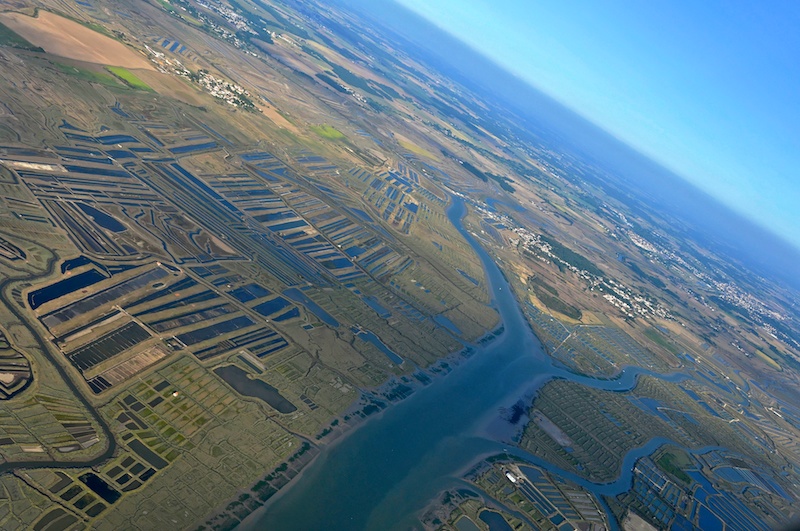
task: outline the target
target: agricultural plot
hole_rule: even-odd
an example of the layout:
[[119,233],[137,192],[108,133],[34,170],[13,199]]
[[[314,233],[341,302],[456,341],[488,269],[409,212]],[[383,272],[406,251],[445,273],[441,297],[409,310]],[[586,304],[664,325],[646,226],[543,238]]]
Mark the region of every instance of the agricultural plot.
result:
[[[41,515],[30,509],[25,522],[42,529],[73,526],[78,519],[98,529],[116,529],[133,523],[142,528],[185,527],[270,469],[276,471],[247,492],[253,503],[278,489],[316,450],[313,443],[303,444],[292,432],[324,444],[337,416],[344,413],[359,397],[359,387],[374,387],[462,348],[461,339],[479,336],[494,321],[481,302],[481,280],[468,264],[453,285],[432,267],[419,267],[428,257],[409,248],[420,222],[442,214],[446,199],[406,162],[381,176],[385,199],[378,210],[365,201],[360,181],[345,171],[355,161],[270,141],[259,116],[240,113],[241,131],[225,114],[167,76],[126,66],[86,65],[64,59],[56,65],[28,51],[22,69],[4,51],[3,72],[11,68],[31,90],[24,94],[2,81],[0,145],[0,262],[10,270],[35,272],[36,278],[11,285],[9,300],[37,320],[55,365],[42,356],[31,358],[43,377],[32,386],[28,353],[0,347],[0,390],[12,399],[0,414],[0,448],[7,460],[92,459],[110,449],[89,468],[30,470],[31,485],[60,504],[39,503]],[[163,52],[191,60],[194,44],[179,32],[154,43]],[[3,123],[41,114],[41,130],[14,131]],[[169,84],[188,95],[188,106],[158,94]],[[40,100],[60,100],[75,106],[67,114],[56,104],[33,114]],[[65,373],[76,377],[77,389],[57,388]],[[164,506],[180,522],[166,521]],[[67,78],[63,93],[51,89]]]
[[178,55],[182,55],[187,54],[188,50],[186,46],[180,42],[176,40],[169,38],[159,36],[152,39],[154,43],[170,52]]
[[539,393],[532,405],[554,424],[563,438],[534,419],[526,426],[520,446],[538,455],[545,455],[564,468],[595,481],[605,481],[615,477],[619,473],[620,456],[656,437],[664,437],[690,448],[721,445],[744,454],[756,451],[765,456],[763,449],[757,448],[746,431],[718,415],[711,415],[678,385],[643,376],[634,391],[624,394],[587,388],[577,383],[557,380],[548,383]]
[[329,125],[323,124],[324,125],[314,126],[311,129],[318,134],[324,138],[331,140],[338,140],[346,138],[344,134],[340,131]]
[[[175,263],[237,258],[236,254],[225,244],[188,219],[142,182],[149,173],[137,160],[139,156],[155,150],[131,135],[107,133],[95,136],[73,127],[62,128],[65,138],[76,142],[76,147],[63,146],[57,149],[58,159],[17,155],[13,160],[20,168],[20,176],[61,227],[68,231],[79,249],[108,258],[138,258],[166,250]],[[125,160],[123,168],[113,163],[117,157]],[[153,235],[160,241],[160,246],[152,246]],[[156,139],[148,139],[152,145]]]
[[[366,415],[360,389],[377,388],[393,376],[408,384],[416,367],[445,371],[436,361],[497,326],[480,260],[446,216],[448,196],[465,194],[469,213],[463,225],[496,259],[513,284],[527,277],[529,264],[511,244],[509,227],[481,215],[484,201],[530,228],[537,224],[565,243],[547,264],[560,282],[570,259],[594,257],[608,276],[596,301],[603,305],[633,277],[645,304],[658,304],[641,286],[661,286],[683,309],[661,322],[604,320],[588,292],[565,287],[565,299],[532,297],[524,312],[554,358],[573,371],[606,378],[628,364],[664,372],[674,356],[697,381],[674,384],[642,377],[633,392],[610,393],[563,382],[549,382],[534,400],[521,445],[576,475],[603,482],[617,477],[621,455],[659,435],[691,449],[720,443],[789,473],[800,452],[792,429],[800,414],[751,382],[788,383],[780,327],[762,342],[754,327],[702,306],[715,282],[740,271],[734,262],[719,267],[689,241],[677,242],[655,211],[626,209],[619,191],[595,186],[604,177],[560,149],[524,139],[540,136],[517,123],[517,117],[400,51],[371,29],[361,36],[356,20],[321,2],[264,6],[252,2],[208,3],[79,1],[40,6],[40,19],[5,12],[0,17],[28,35],[26,41],[0,28],[0,276],[7,279],[0,307],[6,341],[0,340],[0,445],[4,460],[27,463],[23,472],[1,476],[0,528],[187,529],[209,513],[205,528],[230,528],[293,478],[334,432],[338,415]],[[621,522],[627,504],[657,527],[718,528],[723,520],[749,529],[780,522],[783,478],[769,479],[764,464],[713,451],[684,459],[672,449],[638,461],[631,491],[609,502]],[[533,467],[512,469],[522,484],[511,485],[499,464],[477,484],[499,502],[453,493],[455,509],[440,522],[455,529],[554,528],[604,526],[596,498]],[[246,86],[255,108],[213,97],[217,77]],[[723,350],[761,348],[739,367],[767,365],[770,372],[734,373],[737,362]],[[493,203],[497,184],[504,185],[514,181],[515,195]],[[707,346],[691,336],[718,317]],[[81,25],[45,12],[55,7],[83,21]],[[773,289],[766,283],[742,288],[759,297]],[[698,299],[687,298],[680,282],[690,280]],[[545,308],[573,318],[568,325],[550,317]],[[693,493],[699,500],[676,510]],[[738,493],[747,507],[722,492]],[[406,393],[402,385],[382,398]],[[732,343],[740,329],[748,341]],[[607,235],[630,235],[614,242]]]
[[84,453],[100,441],[95,425],[86,415],[69,397],[38,393],[17,404],[13,411],[4,409],[0,414],[0,444],[5,458],[9,460],[32,459],[48,459],[48,451],[55,450],[61,454]]
[[[250,306],[238,306],[233,302],[246,303],[258,302],[259,297],[268,292],[254,284],[246,284],[238,288],[229,289],[230,300],[190,277],[185,277],[156,292],[134,301],[127,307],[137,318],[158,333],[176,348],[188,348],[201,360],[209,359],[235,349],[247,348],[258,357],[269,355],[289,345],[286,339],[270,327],[242,312]],[[220,266],[193,268],[203,274],[208,282],[222,286],[233,280],[227,269]]]
[[427,314],[439,318],[437,323],[445,327],[453,324],[449,328],[454,334],[474,339],[496,323],[496,314],[492,311],[487,311],[487,307],[476,299],[481,289],[461,277],[442,278],[437,271],[430,270],[425,263],[418,262],[395,277],[389,282],[390,286],[406,299],[414,302],[414,306]]
[[291,171],[288,166],[272,154],[265,152],[252,152],[241,155],[241,159],[255,170],[257,174],[268,181],[276,182],[282,178],[288,178]]
[[[373,282],[364,282],[351,286],[349,290],[332,292],[315,289],[286,291],[285,295],[301,303],[323,322],[331,326],[339,321],[352,323],[351,332],[360,340],[351,344],[368,362],[372,367],[395,373],[402,360],[410,360],[421,366],[427,366],[435,360],[437,351],[451,351],[459,349],[459,342],[431,320],[423,317],[410,318],[399,310],[388,320],[380,315],[371,305],[365,302],[365,297],[372,297],[376,300],[384,300],[385,310],[390,309],[405,303],[402,299]],[[387,353],[387,344],[392,346]]]
[[150,141],[160,150],[175,156],[181,156],[218,148],[216,140],[205,133],[191,128],[177,129],[168,127],[157,122],[145,121],[135,122]]
[[1,237],[0,238],[0,257],[10,261],[20,261],[26,259],[26,253],[22,249]]
[[[280,235],[261,226],[256,220],[246,219],[246,213],[241,211],[230,201],[226,199],[202,180],[179,165],[172,163],[155,165],[151,168],[162,176],[157,185],[162,193],[170,195],[181,202],[183,208],[197,219],[218,230],[228,242],[237,243],[240,248],[249,250],[251,259],[256,261],[272,275],[285,284],[294,285],[304,281],[326,284],[330,282],[326,269],[293,252],[283,241]],[[211,208],[210,205],[220,205],[224,208]]]
[[524,311],[540,339],[548,350],[549,354],[577,372],[602,377],[612,376],[628,365],[642,367],[657,371],[667,371],[669,367],[662,358],[652,353],[618,328],[598,325],[575,325],[562,322],[539,309],[528,301],[524,307]]
[[[268,170],[253,165],[260,179],[244,174],[203,176],[212,188],[247,217],[262,226],[260,237],[270,242],[278,238],[297,256],[291,265],[304,274],[304,278],[311,280],[332,275],[339,283],[359,279],[365,273],[382,278],[396,273],[409,266],[411,261],[395,252],[380,234],[368,229],[362,224],[335,209],[330,204],[281,179],[287,173],[279,171],[268,179],[263,178]],[[332,172],[332,167],[323,159],[309,156],[300,158],[311,166],[308,171]],[[242,155],[245,162],[270,161],[275,160],[262,153]],[[316,270],[309,270],[307,263],[314,264]],[[278,170],[273,163],[272,170]]]
[[[257,356],[265,356],[287,346],[287,341],[278,333],[244,313],[242,309],[192,278],[163,267],[157,266],[148,270],[132,269],[92,286],[89,290],[72,287],[74,292],[66,293],[60,283],[53,284],[61,296],[44,304],[41,309],[40,321],[51,330],[66,358],[84,377],[94,394],[103,392],[166,357],[169,349],[188,348],[201,359],[207,359],[233,349],[247,347]],[[256,306],[255,312],[267,313],[264,306]],[[41,287],[35,294],[49,293]],[[77,300],[74,291],[82,291]]]
[[114,365],[91,378],[87,379],[87,383],[92,391],[96,394],[98,394],[133,377],[152,365],[156,364],[168,355],[168,351],[161,345],[156,345],[148,349],[143,350],[131,357]]
[[[483,502],[472,497],[470,491],[453,489],[445,492],[440,499],[422,515],[421,520],[424,525],[432,527],[437,524],[441,529],[455,529],[459,531],[471,531],[483,529],[477,522],[490,526],[489,530],[505,531],[512,529],[522,531],[528,531],[532,529],[526,522],[496,506],[487,507]],[[443,527],[442,522],[448,524]]]
[[[100,283],[94,293],[83,296],[75,301],[59,307],[40,316],[40,321],[57,337],[65,334],[76,327],[78,321],[97,314],[121,299],[132,296],[137,291],[155,284],[169,276],[170,272],[162,267],[157,266],[144,271],[132,270],[133,275],[127,274],[128,278],[117,282],[109,287],[105,282]],[[50,303],[64,302],[64,297]],[[74,299],[75,295],[66,297],[67,300]],[[42,310],[46,310],[51,306],[45,306]],[[112,277],[111,282],[117,279]]]
[[[541,529],[554,529],[564,525],[573,528],[581,528],[593,525],[606,526],[607,522],[599,501],[592,493],[573,483],[558,479],[541,468],[515,462],[487,463],[483,462],[467,475],[467,479],[490,496],[490,502],[493,506],[495,501],[522,514]],[[487,511],[479,511],[480,519],[489,522],[485,518]]]
[[107,70],[126,84],[132,88],[139,90],[152,91],[150,87],[140,79],[133,73],[127,69],[122,67],[108,66]]
[[0,400],[7,400],[18,394],[26,388],[32,380],[33,376],[29,359],[24,354],[13,348],[4,332],[0,331]]
[[4,13],[0,18],[4,24],[28,41],[50,53],[83,61],[109,65],[117,65],[152,70],[153,66],[142,56],[118,41],[71,20],[41,9],[36,18],[20,13]]
[[303,149],[295,153],[293,159],[296,165],[303,169],[303,173],[313,176],[323,175],[332,173],[336,171],[336,166],[323,157],[308,150]]
[[[360,282],[364,275],[356,266],[381,279],[403,272],[412,262],[398,254],[375,233],[342,214],[320,199],[277,177],[265,182],[245,174],[203,174],[201,178],[217,193],[246,216],[251,216],[265,226],[272,237],[276,235],[294,251],[317,264],[318,269],[323,269],[347,285]],[[277,314],[286,308],[286,304],[279,296],[271,299],[248,305],[263,315],[278,319],[293,318],[298,312]],[[423,317],[417,311],[404,303],[398,315],[410,314],[416,321]],[[350,309],[347,313],[349,321],[364,325],[356,309]],[[232,292],[234,296],[250,299],[251,295],[237,289]],[[323,317],[323,321],[333,326],[339,325],[335,319]],[[312,159],[309,164],[326,164],[323,160]],[[322,313],[305,303],[318,318]],[[307,262],[295,261],[294,270]],[[245,155],[244,159],[253,159],[252,155]],[[370,306],[367,298],[361,301]]]
[[554,356],[571,366],[578,368],[594,367],[588,374],[612,375],[625,365],[632,365],[657,370],[664,370],[668,368],[660,359],[639,346],[635,341],[618,329],[604,326],[578,326],[572,330],[569,337],[558,347],[552,352]]
[[[607,481],[617,476],[622,456],[631,448],[641,445],[664,429],[659,422],[633,406],[625,398],[609,393],[604,393],[574,385],[563,385],[559,382],[553,382],[544,387],[533,404],[564,433],[574,445],[564,447],[538,424],[532,421],[526,428],[521,445],[534,453],[541,452],[545,444],[549,454],[555,454],[554,458],[567,469],[578,471],[577,466],[581,463],[589,463],[581,473],[595,481]],[[556,404],[566,404],[565,400],[581,401],[565,408]],[[610,438],[609,433],[616,434]]]
[[413,177],[407,177],[393,171],[385,172],[378,175],[373,175],[363,170],[355,168],[348,172],[365,187],[363,194],[363,201],[378,211],[381,218],[402,233],[409,234],[418,214],[427,210],[427,206],[415,198],[413,194],[419,186],[417,173],[413,173]]
[[[176,339],[193,345],[216,338],[216,334],[224,330],[233,332],[254,322],[247,316],[234,317],[230,322],[209,326],[202,330],[185,330],[186,326],[210,317],[230,313],[231,308],[225,305],[193,314],[189,313],[168,319],[163,318],[152,323],[157,332],[165,332],[174,328],[185,327],[177,334]],[[165,276],[163,271],[156,270],[154,273],[126,282],[78,302],[48,313],[43,318],[43,322],[58,334],[55,327],[73,318],[91,313],[113,301],[130,293],[147,283]],[[264,356],[286,346],[286,341],[270,329],[243,333],[209,346],[195,349],[201,358],[221,353],[228,349],[250,345],[257,356]],[[120,370],[99,374],[90,379],[90,385],[96,393],[120,381],[120,376],[129,372],[125,367],[139,366],[134,359],[122,364]],[[73,214],[90,213],[93,219],[101,219],[112,232],[123,232],[125,227],[94,207],[82,202]],[[84,159],[99,159],[94,151],[87,149],[62,147],[62,161],[74,162],[75,152],[81,152]],[[140,144],[134,137],[123,135],[105,135],[97,141],[104,145],[113,143]],[[203,299],[211,300],[215,297],[204,297],[201,292],[190,300],[170,301],[170,305],[183,302],[195,304]],[[83,355],[72,358],[81,369],[91,369],[94,365],[85,363]],[[87,135],[81,135],[72,127],[69,134],[75,139],[87,141],[91,138]],[[54,199],[62,194],[72,194],[74,189],[49,190]],[[264,303],[256,310],[263,314],[271,314],[269,304]],[[182,176],[192,177],[174,163],[170,168]],[[144,216],[136,213],[135,218],[155,220],[155,215]],[[276,310],[283,309],[286,305],[283,299],[276,299],[282,307],[275,306]],[[42,195],[48,192],[34,185],[34,190],[41,191]],[[153,197],[147,197],[147,203],[155,203]],[[109,172],[103,171],[102,178],[107,179]],[[130,195],[131,190],[124,190],[120,194]],[[286,312],[284,318],[290,318],[293,314]],[[142,189],[132,190],[141,196]],[[80,354],[93,351],[89,347]],[[163,306],[162,312],[173,307]],[[79,225],[87,225],[83,219]],[[65,336],[69,330],[61,330]],[[92,250],[99,251],[95,245]],[[94,244],[98,239],[95,234]],[[89,175],[96,174],[90,170]]]
[[[238,401],[225,384],[188,357],[174,360],[145,378],[106,407],[106,413],[120,424],[122,442],[117,456],[93,470],[53,471],[46,469],[31,472],[31,478],[45,490],[58,497],[75,514],[94,518],[93,527],[99,529],[116,529],[133,520],[155,529],[179,518],[179,526],[189,525],[196,514],[205,514],[215,508],[219,499],[225,499],[240,489],[239,481],[243,478],[251,484],[256,482],[265,470],[270,470],[301,446],[296,438],[265,417],[264,412],[257,406]],[[164,504],[166,499],[182,508],[168,516],[151,509],[154,504]],[[59,518],[60,513],[49,513],[51,520]]]
[[524,498],[535,507],[536,511],[553,524],[558,524],[565,521],[576,527],[582,522],[598,525],[604,525],[605,519],[598,502],[592,494],[575,485],[557,481],[540,468],[528,466],[521,466],[513,468],[518,474],[513,474],[520,479],[517,488]]
[[43,51],[43,49],[32,44],[24,38],[4,24],[0,23],[0,45],[35,51]]
[[149,333],[135,322],[131,322],[109,333],[74,351],[67,354],[69,361],[80,371],[84,373],[107,360],[137,345],[150,337]]
[[[652,524],[660,527],[685,529],[696,528],[706,529],[722,526],[722,522],[733,528],[742,529],[767,530],[778,526],[785,513],[785,504],[790,501],[788,494],[771,479],[765,480],[753,463],[743,461],[741,456],[717,450],[713,450],[701,455],[690,456],[680,451],[680,467],[672,464],[665,468],[664,460],[676,459],[675,450],[663,449],[652,456],[639,459],[635,465],[631,489],[615,498],[611,506],[617,515],[622,515],[627,508],[633,508]],[[751,489],[747,494],[740,488],[741,484],[751,485]]]
[[537,337],[547,347],[548,351],[553,351],[569,337],[571,330],[565,324],[540,310],[529,302],[524,303],[524,311],[529,320],[535,328]]

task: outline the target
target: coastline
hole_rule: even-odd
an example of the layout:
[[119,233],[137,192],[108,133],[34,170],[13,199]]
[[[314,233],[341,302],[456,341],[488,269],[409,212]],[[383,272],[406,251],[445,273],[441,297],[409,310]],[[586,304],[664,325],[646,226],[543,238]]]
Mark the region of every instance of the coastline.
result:
[[[330,421],[337,424],[322,437],[326,440],[313,446],[303,454],[311,453],[304,458],[299,469],[294,468],[295,460],[293,456],[268,473],[257,483],[241,490],[217,510],[205,516],[199,525],[210,522],[231,517],[238,520],[227,528],[250,529],[266,511],[286,494],[318,459],[330,452],[351,435],[374,419],[380,419],[390,407],[403,402],[416,395],[418,391],[449,375],[456,369],[474,358],[477,352],[506,335],[506,326],[498,301],[494,298],[487,260],[496,267],[488,253],[474,241],[461,224],[467,210],[463,200],[452,197],[447,210],[448,217],[477,253],[483,264],[489,285],[490,297],[489,306],[498,312],[499,320],[493,329],[486,332],[472,343],[462,342],[462,348],[443,357],[425,369],[417,369],[408,375],[399,377],[395,376],[376,388],[361,391],[361,396],[344,412]],[[254,492],[257,487],[275,474],[289,472],[292,476],[262,500],[245,508],[248,513],[242,517],[231,515],[231,504]],[[396,393],[398,385],[406,386],[408,392]],[[428,381],[424,382],[414,375],[424,375]],[[364,415],[366,408],[372,408]],[[530,324],[525,320],[526,325],[530,328]]]
[[[264,512],[282,498],[299,480],[311,465],[321,457],[335,448],[363,426],[382,417],[388,409],[416,395],[419,391],[450,375],[453,371],[472,360],[481,348],[490,344],[503,336],[506,327],[500,323],[492,330],[487,332],[474,342],[441,358],[425,369],[418,369],[406,376],[394,376],[379,386],[361,391],[360,397],[345,411],[331,420],[331,429],[298,457],[295,453],[272,470],[267,472],[258,482],[240,490],[223,504],[197,522],[198,529],[213,522],[223,522],[233,524],[228,529],[253,529],[253,525]],[[261,483],[273,484],[267,478],[277,474],[290,477],[270,494],[263,500],[253,497]],[[399,385],[407,387],[408,392],[396,393]],[[250,502],[245,507],[242,496],[249,496],[245,501]],[[420,380],[416,375],[425,376],[425,381]],[[239,506],[230,508],[237,501]],[[364,413],[366,408],[374,408]],[[228,521],[236,518],[236,523]]]
[[[406,403],[408,399],[418,396],[417,391],[431,387],[432,383],[448,379],[444,377],[454,373],[456,368],[465,369],[469,361],[478,361],[480,352],[495,346],[497,339],[508,340],[508,324],[505,318],[501,300],[497,297],[496,289],[506,286],[508,291],[501,298],[513,297],[514,308],[519,308],[519,301],[508,286],[502,273],[492,258],[471,236],[461,225],[467,209],[465,204],[461,198],[451,196],[451,201],[447,211],[448,218],[477,253],[483,265],[490,291],[490,306],[498,312],[499,320],[493,329],[488,331],[471,343],[462,342],[463,348],[445,356],[424,370],[418,369],[406,376],[394,377],[376,388],[362,391],[362,397],[346,412],[339,417],[342,421],[350,410],[358,411],[365,407],[374,407],[367,415],[348,418],[346,422],[338,424],[327,437],[332,437],[318,447],[313,458],[287,484],[239,522],[236,528],[241,529],[257,529],[254,525],[273,506],[296,486],[298,476],[306,475],[312,464],[334,451],[344,441],[370,424],[369,420],[380,420],[387,413],[393,410],[392,406]],[[530,324],[523,318],[524,325],[534,338]],[[503,278],[497,279],[491,277],[492,269]],[[397,393],[397,386],[405,386],[403,393]],[[378,408],[376,403],[382,401],[383,407]],[[424,381],[414,375],[424,375]]]

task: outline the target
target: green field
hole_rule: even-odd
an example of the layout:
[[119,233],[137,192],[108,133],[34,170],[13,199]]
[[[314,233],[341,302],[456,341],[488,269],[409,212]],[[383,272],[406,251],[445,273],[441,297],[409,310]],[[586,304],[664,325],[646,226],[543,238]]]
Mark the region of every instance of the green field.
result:
[[342,132],[331,126],[326,124],[311,126],[311,130],[320,136],[327,139],[334,140],[340,140],[345,138],[345,136]]
[[688,459],[685,455],[677,456],[672,453],[665,453],[655,462],[659,467],[666,472],[671,474],[679,480],[686,484],[691,484],[691,478],[684,472],[683,467],[691,465],[691,460],[687,464]]
[[34,51],[43,52],[42,48],[35,46],[31,43],[6,26],[0,23],[0,46],[6,46]]
[[582,312],[577,308],[565,302],[558,297],[558,291],[538,277],[529,277],[528,282],[537,298],[549,309],[555,311],[575,320],[580,320],[582,316]]
[[415,154],[435,161],[439,161],[439,158],[429,151],[422,147],[410,141],[398,139],[398,144],[405,149]]
[[644,331],[645,336],[656,344],[672,353],[676,355],[680,352],[678,349],[660,333],[656,330],[652,328],[649,328]]
[[162,0],[157,0],[157,3],[165,10],[170,13],[174,13],[175,12],[174,8],[169,2]]
[[119,88],[120,84],[114,76],[104,73],[64,64],[60,63],[54,63],[56,67],[64,73],[74,76],[84,81],[110,86],[115,86]]
[[134,74],[125,68],[114,66],[107,66],[106,69],[112,74],[121,80],[127,85],[133,89],[149,91],[153,91],[151,88]]

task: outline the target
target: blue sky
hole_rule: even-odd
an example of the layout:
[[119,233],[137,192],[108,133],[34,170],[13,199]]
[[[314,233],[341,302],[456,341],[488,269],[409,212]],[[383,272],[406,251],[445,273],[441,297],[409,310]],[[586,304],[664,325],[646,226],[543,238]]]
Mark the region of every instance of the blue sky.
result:
[[601,2],[568,0],[397,0],[401,4],[422,15],[562,103],[679,174],[728,205],[800,247],[800,26],[800,2],[771,0],[766,2],[731,0],[605,0]]

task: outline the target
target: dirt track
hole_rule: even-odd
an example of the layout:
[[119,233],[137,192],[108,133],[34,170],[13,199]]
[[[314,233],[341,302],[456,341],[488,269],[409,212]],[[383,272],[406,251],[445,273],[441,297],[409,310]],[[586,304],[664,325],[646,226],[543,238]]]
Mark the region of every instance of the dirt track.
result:
[[46,11],[40,10],[37,19],[18,13],[0,13],[0,21],[36,46],[42,47],[45,51],[54,55],[86,62],[140,69],[154,69],[150,62],[140,54],[115,40],[92,30],[78,23]]

